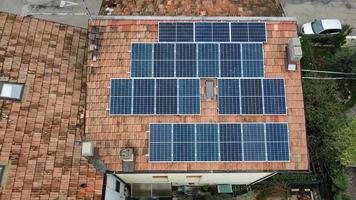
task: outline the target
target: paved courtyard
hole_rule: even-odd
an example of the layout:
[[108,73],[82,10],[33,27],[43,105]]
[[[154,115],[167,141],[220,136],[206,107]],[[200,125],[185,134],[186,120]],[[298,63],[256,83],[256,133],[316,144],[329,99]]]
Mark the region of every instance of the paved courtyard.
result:
[[102,0],[43,0],[0,0],[0,11],[7,12],[19,15],[26,16],[31,15],[37,18],[61,23],[75,26],[85,28],[87,28],[88,24],[88,19],[86,7],[88,8],[91,15],[97,15],[101,6]]

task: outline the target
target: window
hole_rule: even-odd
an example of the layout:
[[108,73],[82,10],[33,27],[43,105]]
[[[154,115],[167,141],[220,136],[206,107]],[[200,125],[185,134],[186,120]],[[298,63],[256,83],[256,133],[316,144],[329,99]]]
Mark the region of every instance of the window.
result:
[[4,165],[0,165],[0,187],[2,182],[4,172],[5,170],[5,166]]
[[324,29],[322,25],[322,24],[321,20],[314,20],[316,21],[312,22],[312,28],[315,34],[316,33],[321,33]]
[[0,98],[7,99],[17,100],[21,100],[22,98],[24,86],[23,84],[13,83],[4,82],[0,82]]
[[120,181],[116,180],[115,189],[116,192],[120,193]]

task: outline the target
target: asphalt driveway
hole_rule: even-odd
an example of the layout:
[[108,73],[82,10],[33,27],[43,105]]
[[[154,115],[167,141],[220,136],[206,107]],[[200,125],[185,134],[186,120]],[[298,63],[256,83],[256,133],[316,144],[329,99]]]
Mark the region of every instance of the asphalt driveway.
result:
[[326,18],[335,18],[340,20],[344,24],[348,24],[354,27],[352,34],[354,36],[356,36],[356,0],[280,0],[282,6],[286,15],[289,16],[293,16],[297,17],[299,25],[307,22],[309,22],[315,19]]

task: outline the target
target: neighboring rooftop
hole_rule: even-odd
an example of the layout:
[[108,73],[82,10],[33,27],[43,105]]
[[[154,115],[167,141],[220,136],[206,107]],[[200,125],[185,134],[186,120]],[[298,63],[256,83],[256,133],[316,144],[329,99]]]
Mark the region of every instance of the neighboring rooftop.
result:
[[[160,115],[142,116],[108,116],[110,78],[130,78],[130,54],[132,42],[158,42],[157,34],[158,22],[166,21],[163,17],[159,20],[148,17],[133,20],[113,16],[112,19],[100,19],[94,20],[91,28],[95,25],[99,30],[99,41],[100,45],[97,61],[93,61],[90,53],[88,57],[89,72],[87,82],[88,87],[86,113],[86,137],[98,147],[100,159],[112,170],[120,172],[122,168],[121,162],[118,157],[118,152],[121,148],[134,147],[136,156],[135,171],[204,171],[208,170],[225,171],[275,171],[308,170],[308,162],[304,110],[300,68],[299,62],[296,72],[285,72],[286,48],[289,39],[297,36],[297,22],[289,18],[270,19],[265,18],[267,25],[267,41],[264,46],[265,77],[275,77],[284,78],[286,86],[287,111],[288,115],[258,115],[252,116],[234,115],[226,116],[218,115],[217,108],[217,100],[201,100],[201,114],[193,116],[181,116],[177,115],[165,116]],[[290,162],[243,162],[233,163],[229,162],[219,163],[214,162],[198,163],[181,162],[177,163],[150,163],[147,156],[148,152],[148,132],[150,123],[199,123],[201,122],[213,123],[220,122],[288,122],[289,128]],[[217,21],[234,21],[241,20],[244,18],[226,18],[222,17]],[[194,20],[215,21],[208,18],[197,18]],[[204,93],[204,85],[202,85],[200,94]],[[174,18],[165,18],[171,22]],[[185,17],[183,21],[190,20]],[[255,17],[248,20],[256,20]]]
[[86,76],[85,63],[87,48],[87,30],[28,17],[23,17],[5,13],[0,13],[0,81],[25,84],[25,90],[22,101],[16,101],[0,99],[0,165],[5,165],[4,186],[1,190],[0,199],[85,199],[101,198],[101,191],[103,179],[96,171],[81,155],[81,135],[84,130],[84,120],[79,117],[84,110],[85,104],[85,84]]
[[166,16],[283,16],[283,11],[279,4],[279,1],[275,0],[244,0],[240,1],[236,0],[180,0],[134,0],[130,1],[114,0],[104,0],[99,15],[105,15],[108,13],[104,10],[108,7],[114,8],[111,15],[127,15]]

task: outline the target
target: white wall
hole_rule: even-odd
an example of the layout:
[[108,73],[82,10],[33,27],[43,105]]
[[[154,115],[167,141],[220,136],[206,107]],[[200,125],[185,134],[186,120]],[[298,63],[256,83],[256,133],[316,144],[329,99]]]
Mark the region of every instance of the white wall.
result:
[[117,176],[127,183],[163,183],[161,182],[157,182],[157,180],[153,179],[153,176],[168,176],[168,183],[172,183],[174,185],[186,185],[191,181],[187,179],[187,176],[201,176],[201,179],[197,182],[195,182],[196,185],[215,184],[226,184],[245,185],[250,184],[258,180],[270,175],[274,172],[262,172],[260,173],[159,173],[155,174],[151,173],[147,174],[117,174]]
[[125,184],[124,183],[120,181],[120,193],[116,192],[115,190],[116,186],[116,182],[117,178],[112,174],[107,174],[106,184],[105,199],[106,200],[123,200],[125,199],[124,192],[125,188]]

